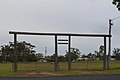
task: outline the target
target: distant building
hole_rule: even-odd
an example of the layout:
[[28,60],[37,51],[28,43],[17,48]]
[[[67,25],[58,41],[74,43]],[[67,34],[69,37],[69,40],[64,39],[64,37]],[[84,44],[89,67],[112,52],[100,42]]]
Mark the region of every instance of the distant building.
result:
[[47,62],[45,58],[40,58],[38,62]]
[[83,55],[81,56],[76,60],[78,61],[82,61],[89,60],[89,59],[87,55]]

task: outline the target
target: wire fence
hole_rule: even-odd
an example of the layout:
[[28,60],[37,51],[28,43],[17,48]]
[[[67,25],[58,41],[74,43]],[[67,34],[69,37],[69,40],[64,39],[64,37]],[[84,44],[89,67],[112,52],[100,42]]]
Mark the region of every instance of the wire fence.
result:
[[[50,62],[40,63],[42,62],[31,62],[27,63],[18,63],[17,66],[18,64],[18,69],[17,73],[20,73],[18,74],[24,76],[25,74],[25,73],[40,72],[54,72],[54,63]],[[72,69],[71,71],[79,70],[77,71],[85,70],[98,71],[102,71],[103,69],[103,61],[79,61],[77,62],[73,62],[72,65]],[[12,63],[0,63],[0,76],[4,77],[5,76],[14,77],[14,73],[12,67]],[[116,69],[120,70],[120,61],[114,60],[112,61],[110,61],[110,70],[115,70],[113,69],[117,70]],[[68,71],[68,63],[66,62],[59,62],[59,71]]]

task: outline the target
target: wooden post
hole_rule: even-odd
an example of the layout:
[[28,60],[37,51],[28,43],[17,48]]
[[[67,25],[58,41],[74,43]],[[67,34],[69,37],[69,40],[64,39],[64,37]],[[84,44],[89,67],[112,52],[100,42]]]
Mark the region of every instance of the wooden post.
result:
[[14,34],[14,48],[13,61],[13,72],[17,72],[17,34]]
[[58,53],[57,48],[57,35],[55,35],[55,69],[54,67],[55,71],[58,71],[58,55],[57,51]]
[[104,53],[103,58],[104,56],[103,65],[103,69],[106,70],[107,68],[107,62],[106,49],[106,37],[104,37]]
[[[111,53],[111,37],[109,37],[109,42],[108,47],[108,51],[107,64],[107,69],[111,68],[110,67],[110,63]],[[109,35],[111,35],[111,28],[113,24],[112,25],[112,21],[113,20],[109,19]]]
[[68,47],[68,51],[69,55],[68,62],[68,71],[72,70],[71,69],[71,52],[70,54],[71,50],[70,52],[71,44],[71,36],[69,34],[69,38]]

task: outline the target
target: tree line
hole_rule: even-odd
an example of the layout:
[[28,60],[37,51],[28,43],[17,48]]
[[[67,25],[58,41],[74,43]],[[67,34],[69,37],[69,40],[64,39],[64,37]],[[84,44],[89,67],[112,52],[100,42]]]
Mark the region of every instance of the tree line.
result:
[[[44,57],[42,53],[37,53],[35,50],[35,45],[32,44],[25,41],[20,41],[22,42],[17,42],[16,49],[17,47],[17,62],[34,62],[41,61],[41,62],[45,61],[50,62],[54,62],[55,60],[54,61],[55,57],[55,54],[54,54],[50,56],[46,56]],[[94,52],[94,54],[91,53],[87,54],[82,54],[79,49],[75,48],[71,48],[71,53],[70,51],[71,57],[71,61],[75,61],[73,62],[79,61],[77,60],[81,57],[82,58],[88,58],[90,60],[94,60],[96,59],[103,60],[104,48],[105,47],[101,45],[99,48],[99,50]],[[2,45],[0,48],[0,60],[1,64],[3,62],[13,62],[14,58],[13,53],[14,55],[14,43],[12,42],[8,42],[10,43],[6,45]],[[62,55],[58,56],[58,60],[59,62],[63,62],[68,61],[69,53],[66,51],[65,55]],[[113,52],[113,56],[116,60],[120,60],[120,48],[113,48],[115,49],[111,52]]]
[[[16,44],[17,50],[17,58],[18,62],[26,62],[37,61],[37,58],[35,53],[36,53],[35,49],[34,51],[35,45],[33,45],[30,43],[28,43],[24,41],[20,42],[17,42],[17,46]],[[2,45],[0,51],[0,62],[13,62],[14,58],[13,53],[14,55],[14,43],[12,42],[8,42],[10,43],[6,45]]]

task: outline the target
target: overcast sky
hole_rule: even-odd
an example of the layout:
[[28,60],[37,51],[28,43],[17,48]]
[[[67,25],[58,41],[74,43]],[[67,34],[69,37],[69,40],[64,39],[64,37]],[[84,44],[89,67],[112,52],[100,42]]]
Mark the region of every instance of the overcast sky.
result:
[[[91,33],[104,34],[108,34],[108,19],[114,18],[118,16],[120,16],[120,12],[116,9],[114,5],[112,5],[112,0],[0,0],[0,45],[8,44],[9,41],[13,41],[13,36],[9,35],[9,31],[23,31],[42,32],[58,32],[77,33]],[[72,37],[72,47],[76,47],[77,48],[83,53],[95,52],[94,51],[94,50],[98,50],[99,46],[104,43],[102,38],[94,38]],[[54,37],[32,36],[19,36],[18,40],[21,41],[25,40],[26,41],[30,42],[36,46],[37,53],[38,52],[44,53],[44,49],[46,45],[47,47],[48,54],[53,54],[54,52]],[[120,47],[119,43],[120,39],[118,34],[120,34],[120,28],[118,27],[120,24],[120,19],[119,19],[115,21],[114,22],[112,46],[113,48],[116,47]],[[67,48],[67,46],[60,46],[59,49],[59,54],[63,54]]]

